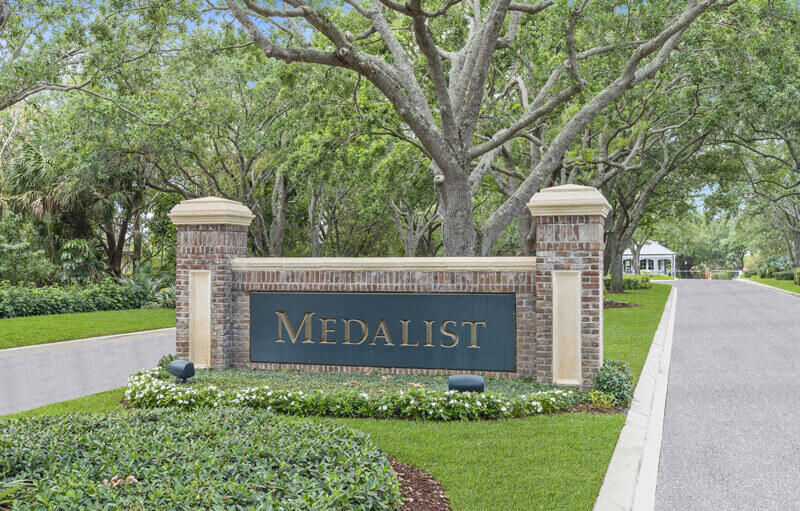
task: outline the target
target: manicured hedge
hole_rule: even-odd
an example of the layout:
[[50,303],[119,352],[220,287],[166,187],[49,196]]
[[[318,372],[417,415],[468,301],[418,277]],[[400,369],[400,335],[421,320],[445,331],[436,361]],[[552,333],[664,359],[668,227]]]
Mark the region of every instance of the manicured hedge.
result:
[[800,286],[800,268],[796,268],[794,272],[794,284]]
[[130,377],[125,393],[125,398],[130,406],[145,408],[173,407],[187,409],[230,406],[265,409],[283,414],[298,416],[321,416],[363,418],[392,418],[439,421],[493,419],[528,416],[567,409],[574,405],[580,397],[578,393],[559,389],[505,397],[498,394],[442,392],[420,389],[392,391],[378,395],[346,390],[338,391],[315,391],[309,392],[273,389],[266,385],[244,389],[226,390],[213,385],[183,384],[176,383],[157,369],[137,372]]
[[227,408],[196,413],[166,410],[111,414],[82,414],[5,421],[0,429],[0,482],[24,481],[22,489],[16,491],[6,507],[17,510],[90,510],[133,509],[190,511],[199,509],[284,510],[397,510],[402,502],[397,478],[387,458],[361,433],[340,427],[278,417],[270,412]]
[[[623,275],[623,290],[645,289],[649,289],[651,286],[649,275]],[[611,287],[611,275],[604,276],[604,285],[607,292]]]
[[0,283],[0,318],[80,312],[91,312],[105,310],[116,310],[140,308],[148,301],[148,294],[145,289],[134,284],[116,284],[110,278],[101,283],[83,286],[58,287],[54,286],[38,288],[25,286],[15,286],[5,282]]
[[713,280],[731,280],[735,278],[737,272],[731,271],[723,271],[719,272],[712,272],[709,277]]
[[793,281],[795,277],[795,273],[792,271],[779,271],[774,273],[774,277],[776,280],[780,280]]

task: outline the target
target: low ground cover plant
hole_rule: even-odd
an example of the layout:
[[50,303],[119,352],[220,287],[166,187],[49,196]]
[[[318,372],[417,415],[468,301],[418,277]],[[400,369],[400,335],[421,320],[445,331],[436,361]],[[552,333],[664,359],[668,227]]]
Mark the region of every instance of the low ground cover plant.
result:
[[311,391],[278,389],[265,385],[233,389],[223,389],[211,384],[179,384],[171,379],[159,368],[137,372],[130,377],[125,393],[127,405],[140,408],[156,408],[171,407],[187,409],[230,406],[263,409],[287,415],[362,418],[390,418],[440,421],[494,419],[529,416],[569,409],[580,400],[582,393],[558,389],[509,396],[489,393],[463,393],[431,390],[416,387],[373,394],[356,390],[317,390]]
[[[649,275],[644,274],[642,275],[623,275],[623,290],[648,289],[651,287]],[[611,275],[604,276],[604,285],[607,292],[611,287]]]
[[154,509],[185,510],[205,509],[278,510],[395,510],[401,503],[399,484],[388,460],[363,434],[343,427],[280,417],[266,411],[230,408],[195,414],[172,410],[149,410],[105,415],[76,413],[67,420],[58,416],[6,421],[0,431],[0,484],[7,483],[12,490],[4,505],[19,510],[61,509]]
[[[413,375],[391,374],[381,374],[377,372],[341,373],[333,372],[269,371],[242,369],[213,370],[199,369],[191,383],[204,386],[213,385],[219,389],[238,390],[267,385],[274,390],[302,391],[308,393],[319,390],[328,392],[346,390],[376,395],[411,389],[422,389],[443,392],[448,390],[448,376],[417,374]],[[530,378],[486,378],[484,391],[509,396],[521,395],[558,388],[552,385],[542,384]],[[163,376],[167,375],[166,368],[173,354],[164,358],[159,364],[163,368]]]

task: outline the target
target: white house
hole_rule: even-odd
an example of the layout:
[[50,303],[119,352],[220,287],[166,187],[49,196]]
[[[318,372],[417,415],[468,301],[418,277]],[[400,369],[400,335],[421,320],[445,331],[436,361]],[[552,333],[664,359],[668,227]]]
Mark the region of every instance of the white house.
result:
[[[640,271],[644,273],[649,273],[675,276],[677,254],[671,250],[654,241],[647,241],[640,251],[639,258]],[[632,250],[628,249],[623,254],[623,272],[627,274],[634,273]]]

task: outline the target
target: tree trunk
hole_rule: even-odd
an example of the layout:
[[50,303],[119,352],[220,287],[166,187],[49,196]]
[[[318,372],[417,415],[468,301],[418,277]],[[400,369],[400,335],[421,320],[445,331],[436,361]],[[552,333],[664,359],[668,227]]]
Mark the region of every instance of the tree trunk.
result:
[[520,256],[531,256],[535,255],[536,232],[533,218],[526,206],[517,216],[520,239],[521,244],[520,251]]
[[794,248],[793,267],[796,268],[800,268],[800,230],[792,230],[792,237]]
[[635,243],[632,249],[632,263],[635,274],[639,275],[641,274],[640,261],[641,250],[643,246]]
[[141,220],[138,214],[134,222],[133,241],[132,268],[134,274],[137,271],[141,263],[143,243],[143,235],[141,227]]
[[308,209],[310,229],[310,237],[312,252],[312,257],[319,257],[321,246],[320,228],[318,214],[318,204],[321,194],[321,187],[313,187],[309,204]]
[[401,236],[403,244],[405,257],[415,257],[417,252],[418,244],[419,246],[420,237],[410,232],[408,232]]
[[443,181],[437,185],[442,221],[442,234],[445,256],[473,256],[475,252],[476,233],[473,221],[471,194],[467,170],[458,172],[450,172]]
[[282,254],[282,246],[285,238],[286,222],[286,215],[288,207],[288,180],[284,174],[276,173],[274,186],[271,197],[272,222],[270,226],[269,241],[269,251],[271,256],[278,257]]
[[616,232],[612,231],[607,233],[607,251],[609,268],[609,272],[611,276],[610,293],[621,293],[624,291],[623,287],[622,264],[622,257],[623,251],[619,242]]

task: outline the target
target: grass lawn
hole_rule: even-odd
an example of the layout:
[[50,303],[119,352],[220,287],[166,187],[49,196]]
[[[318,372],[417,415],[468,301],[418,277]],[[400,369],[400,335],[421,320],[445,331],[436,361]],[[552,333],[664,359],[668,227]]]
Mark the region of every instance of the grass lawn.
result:
[[156,329],[175,326],[175,309],[133,309],[131,310],[103,311],[96,312],[46,315],[0,319],[0,349],[33,345],[98,336]]
[[10,415],[0,417],[0,421],[4,419],[32,417],[51,415],[57,415],[82,412],[105,412],[118,410],[122,410],[120,403],[124,395],[124,388],[120,388],[104,392],[98,393],[75,399],[52,404]]
[[[379,447],[394,458],[427,470],[442,483],[455,511],[490,510],[589,510],[593,505],[625,418],[623,414],[563,413],[520,419],[473,422],[431,422],[395,420],[349,419],[315,419],[324,422],[336,422],[368,433]],[[670,290],[667,285],[654,285],[651,289],[630,291],[623,294],[606,294],[607,299],[644,304],[640,307],[607,309],[604,317],[605,357],[627,361],[636,379],[641,371]],[[16,415],[45,415],[67,413],[80,410],[97,412],[118,410],[123,390],[119,389],[71,401],[50,405]],[[367,377],[365,387],[377,389],[380,383]],[[302,386],[314,384],[313,377],[301,377]],[[514,386],[497,390],[514,392]],[[348,380],[362,377],[350,374]]]
[[642,307],[605,309],[604,314],[604,355],[606,359],[621,360],[627,362],[636,383],[642,370],[653,338],[665,306],[669,294],[672,286],[660,284],[654,284],[649,290],[629,290],[622,294],[606,293],[605,299],[641,304]]
[[412,421],[384,421],[368,419],[328,419],[368,433],[373,441],[390,456],[428,471],[441,482],[454,510],[469,511],[504,510],[589,510],[594,503],[625,417],[620,414],[593,414],[569,413],[499,421],[433,423]]
[[651,281],[656,280],[675,280],[675,277],[664,275],[654,274],[649,276]]
[[800,286],[795,285],[792,280],[779,280],[772,278],[768,278],[750,277],[746,279],[759,283],[789,291],[800,293]]

